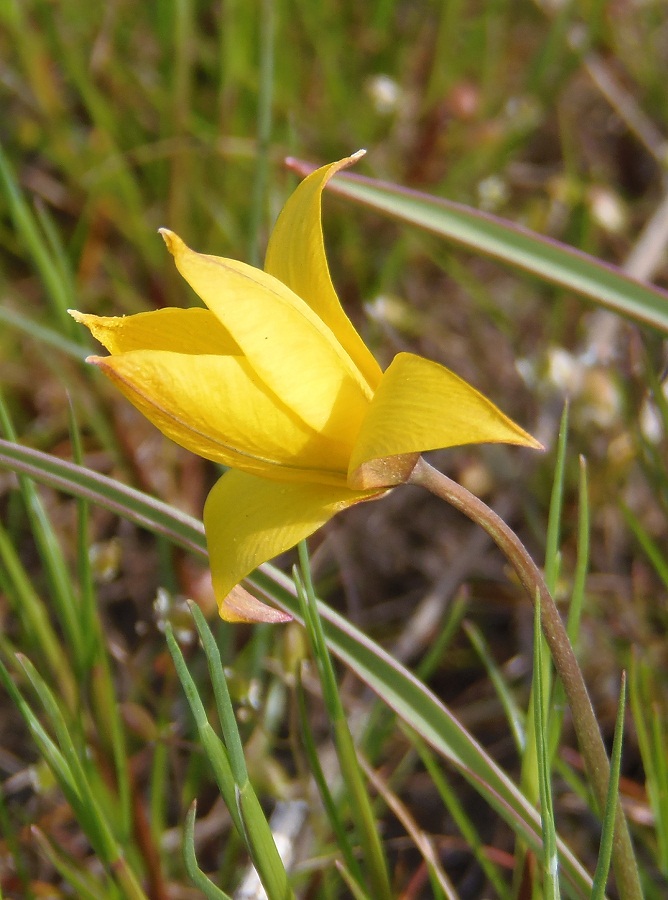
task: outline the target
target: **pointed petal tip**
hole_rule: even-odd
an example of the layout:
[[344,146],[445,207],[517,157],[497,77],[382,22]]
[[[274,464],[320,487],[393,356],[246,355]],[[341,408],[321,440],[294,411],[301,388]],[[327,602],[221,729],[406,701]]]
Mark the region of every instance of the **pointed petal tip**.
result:
[[175,257],[181,252],[186,246],[180,237],[167,228],[162,227],[158,229],[158,231],[162,237],[170,253]]
[[72,309],[68,309],[67,312],[78,324],[82,324],[92,331],[95,323],[104,318],[105,317],[100,317],[94,314],[85,313]]
[[269,606],[259,600],[240,585],[236,585],[220,604],[219,612],[222,619],[229,622],[242,623],[258,623],[281,624],[291,621],[293,617],[289,614]]
[[520,434],[515,440],[509,440],[504,443],[512,443],[518,446],[522,446],[532,450],[545,451],[546,447],[539,441],[530,434],[522,429],[518,426],[516,426]]
[[[349,156],[330,164],[331,172],[332,175],[338,171],[354,164],[368,152],[365,148],[360,148]],[[299,170],[305,163],[298,158],[293,156],[288,156],[284,158],[285,165],[289,168],[294,168]]]

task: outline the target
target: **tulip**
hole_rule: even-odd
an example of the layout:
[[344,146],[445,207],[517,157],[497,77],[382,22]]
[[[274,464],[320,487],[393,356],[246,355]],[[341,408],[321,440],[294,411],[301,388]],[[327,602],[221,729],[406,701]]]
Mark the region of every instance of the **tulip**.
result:
[[85,324],[111,355],[89,357],[165,435],[196,454],[229,467],[212,489],[205,504],[204,521],[214,589],[223,619],[230,621],[281,621],[285,617],[242,590],[238,583],[259,565],[297,544],[346,507],[380,497],[393,487],[408,480],[422,452],[471,443],[491,442],[541,446],[470,385],[439,364],[410,353],[398,353],[384,373],[344,312],[330,279],[321,226],[321,194],[329,178],[356,159],[359,154],[321,168],[309,175],[289,198],[270,236],[264,271],[238,261],[193,252],[174,232],[160,229],[179,271],[208,308],[168,308],[125,317],[100,317],[71,311],[76,320]]

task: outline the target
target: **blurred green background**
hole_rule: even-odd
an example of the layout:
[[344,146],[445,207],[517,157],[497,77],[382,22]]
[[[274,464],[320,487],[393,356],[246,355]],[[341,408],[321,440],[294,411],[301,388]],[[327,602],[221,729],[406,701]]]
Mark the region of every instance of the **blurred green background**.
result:
[[[164,440],[81,361],[93,347],[65,309],[114,315],[198,302],[174,270],[156,228],[167,225],[199,250],[259,262],[273,220],[296,179],[282,162],[289,155],[321,164],[367,148],[358,171],[490,211],[667,285],[666,213],[668,10],[662,0],[569,3],[522,0],[369,0],[257,0],[127,2],[123,0],[0,0],[0,385],[22,443],[71,458],[68,396],[84,433],[85,462],[198,515],[215,471]],[[382,362],[404,347],[438,360],[474,384],[547,445],[547,454],[530,458],[506,449],[459,451],[437,458],[452,475],[502,509],[541,559],[559,418],[565,398],[570,397],[572,428],[566,484],[563,568],[573,571],[578,452],[591,461],[592,556],[583,657],[605,735],[611,734],[618,674],[634,652],[655,670],[657,711],[665,704],[668,565],[664,547],[667,501],[663,340],[558,290],[333,197],[325,202],[325,232],[333,278],[348,312]],[[481,554],[467,527],[409,491],[336,520],[317,542],[314,564],[322,593],[383,640],[402,634],[408,609],[459,559],[451,596],[463,591],[500,664],[520,666],[532,634],[522,601],[506,585],[499,595],[500,563]],[[146,671],[164,671],[164,649],[151,606],[158,586],[211,603],[204,570],[98,510],[90,523],[110,640],[138,678],[124,699],[153,713],[158,702]],[[432,684],[464,719],[505,752],[504,725],[471,647],[463,640],[436,671]],[[0,475],[0,509],[28,566],[35,556],[24,521],[10,499],[12,478]],[[72,502],[48,491],[48,504],[67,554],[73,556]],[[641,823],[646,806],[636,740],[630,728],[626,774]],[[237,675],[246,688],[257,671],[257,650],[240,660]],[[277,657],[286,649],[278,635],[262,646]],[[229,647],[245,645],[244,629],[227,636]],[[6,749],[21,758],[21,739]]]

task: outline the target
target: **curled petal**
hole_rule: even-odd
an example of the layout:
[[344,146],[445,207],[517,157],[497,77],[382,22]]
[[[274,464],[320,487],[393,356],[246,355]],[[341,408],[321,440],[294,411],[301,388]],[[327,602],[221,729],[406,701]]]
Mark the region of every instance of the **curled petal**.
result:
[[341,510],[353,504],[374,497],[374,492],[354,492],[344,488],[334,488],[319,484],[273,482],[237,471],[230,471],[223,475],[214,486],[205,504],[204,519],[214,590],[219,602],[221,616],[228,621],[245,620],[233,596],[227,599],[234,586],[262,563],[289,549],[315,531]]
[[162,234],[181,274],[236,340],[254,370],[276,397],[311,427],[324,434],[352,443],[364,416],[371,394],[369,386],[329,327],[324,324],[305,302],[277,279],[251,266],[232,260],[200,254],[190,250],[174,233],[161,229]]
[[247,622],[277,624],[284,623],[292,620],[292,616],[266,604],[257,598],[240,585],[236,585],[227,595],[221,607],[221,615],[226,621],[235,622]]
[[364,152],[360,151],[352,156],[321,168],[304,179],[288,199],[274,227],[268,245],[264,269],[285,284],[308,304],[315,313],[327,324],[363,374],[372,389],[377,387],[382,373],[378,364],[345,313],[332,284],[325,252],[321,220],[321,201],[323,189],[329,179],[339,170],[354,163]]
[[243,357],[207,355],[190,355],[166,351],[138,350],[107,357],[89,358],[108,375],[135,406],[168,437],[196,454],[223,464],[270,477],[289,480],[310,478],[345,486],[345,473],[349,451],[347,446],[324,438],[283,407],[264,387]]
[[456,375],[439,364],[408,353],[399,353],[384,374],[380,385],[373,399],[352,453],[349,470],[349,483],[354,489],[377,487],[382,474],[377,461],[408,455],[404,462],[409,474],[412,469],[410,455],[430,450],[473,443],[512,443],[540,449],[539,443],[500,411],[493,403]]
[[241,355],[240,348],[216,317],[208,310],[197,308],[184,309],[174,308],[165,308],[159,310],[119,317],[103,317],[81,313],[75,310],[68,311],[76,321],[88,327],[94,337],[112,354],[138,350],[164,350],[187,354],[206,354]]

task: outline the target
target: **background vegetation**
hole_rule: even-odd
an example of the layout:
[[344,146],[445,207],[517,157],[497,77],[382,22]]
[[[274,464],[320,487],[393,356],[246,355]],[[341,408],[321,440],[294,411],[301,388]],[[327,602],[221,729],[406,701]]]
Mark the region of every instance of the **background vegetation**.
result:
[[[82,360],[93,347],[65,309],[115,315],[196,302],[174,270],[156,229],[165,224],[199,250],[259,262],[272,221],[295,181],[284,156],[326,163],[366,146],[360,172],[485,209],[626,268],[634,276],[666,285],[668,13],[660,0],[568,3],[497,0],[335,2],[158,0],[152,4],[0,0],[0,368],[5,436],[134,486],[198,517],[215,468],[168,443]],[[224,890],[236,890],[247,858],[211,775],[165,641],[165,623],[172,623],[206,707],[212,710],[212,688],[184,598],[193,598],[209,617],[228,676],[251,780],[268,812],[276,801],[312,800],[296,679],[307,651],[301,626],[253,629],[219,624],[202,560],[107,510],[0,473],[0,657],[8,671],[1,697],[0,887],[4,897],[123,896],[197,897],[178,846],[191,799],[200,801],[194,840],[200,865]],[[548,447],[544,455],[503,448],[474,448],[437,455],[434,462],[496,508],[521,534],[537,561],[543,563],[560,417],[567,396],[571,405],[556,594],[568,609],[577,563],[580,453],[589,461],[590,563],[577,648],[605,738],[612,743],[621,669],[631,672],[620,791],[635,837],[647,896],[664,896],[668,866],[667,696],[666,413],[663,337],[566,292],[339,198],[325,201],[325,229],[333,278],[350,315],[383,363],[402,347],[438,360],[474,384]],[[430,687],[517,782],[521,756],[508,718],[528,705],[534,627],[529,605],[484,534],[413,487],[336,519],[310,543],[317,594],[426,678]],[[522,891],[512,831],[465,782],[379,713],[370,692],[342,668],[338,673],[343,707],[387,790],[426,834],[459,897]],[[599,828],[588,807],[577,750],[567,724],[554,765],[557,828],[590,872],[597,865]],[[386,796],[377,806],[395,897],[439,896],[415,842]],[[343,896],[327,819],[313,811],[296,875],[302,896]],[[327,757],[329,716],[309,669],[302,672],[314,745]],[[91,797],[44,763],[55,758],[47,734],[86,765]],[[34,703],[34,721],[13,695],[13,683]]]

